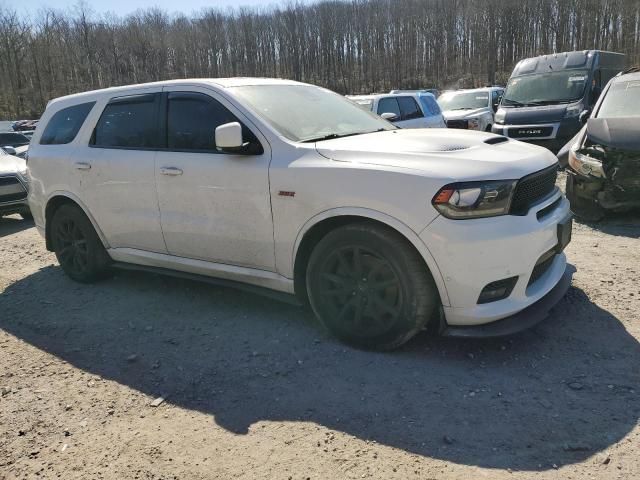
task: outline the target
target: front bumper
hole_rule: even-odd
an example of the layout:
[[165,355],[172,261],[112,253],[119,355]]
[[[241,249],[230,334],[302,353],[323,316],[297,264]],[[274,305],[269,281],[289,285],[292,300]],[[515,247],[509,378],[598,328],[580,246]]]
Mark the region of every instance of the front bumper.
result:
[[[514,124],[494,124],[491,129],[492,133],[500,134],[513,139],[545,147],[556,154],[568,141],[572,139],[582,126],[577,119],[571,118],[556,122],[541,124],[522,125]],[[520,134],[515,132],[530,132],[530,134]]]
[[[431,253],[443,278],[449,301],[443,308],[445,321],[448,326],[462,326],[483,325],[512,316],[541,300],[559,283],[566,270],[566,255],[561,252],[554,254],[546,264],[543,271],[535,271],[540,259],[559,245],[558,226],[570,216],[569,203],[557,188],[555,193],[533,206],[525,216],[508,215],[474,220],[450,220],[440,216],[421,232],[421,238]],[[507,298],[486,303],[477,303],[483,289],[487,284],[511,277],[518,277],[515,286]]]
[[544,296],[536,302],[523,310],[504,319],[499,320],[487,324],[472,326],[455,326],[443,325],[441,336],[467,338],[482,338],[497,337],[509,335],[525,330],[532,327],[548,317],[550,311],[565,295],[571,284],[573,271],[567,267],[563,275],[555,286]]
[[0,215],[9,215],[19,213],[17,214],[24,213],[29,213],[30,211],[28,203],[25,201],[20,202],[16,202],[5,204],[0,204]]

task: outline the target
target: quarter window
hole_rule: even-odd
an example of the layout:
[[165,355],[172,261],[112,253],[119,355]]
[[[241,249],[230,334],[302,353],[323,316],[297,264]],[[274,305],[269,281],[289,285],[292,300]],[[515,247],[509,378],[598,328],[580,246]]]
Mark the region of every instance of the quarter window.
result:
[[237,120],[233,114],[217,101],[207,95],[198,93],[180,92],[169,93],[168,100],[167,131],[167,146],[170,150],[193,151],[206,151],[211,152],[216,151],[215,138],[215,129],[219,126]]
[[49,121],[41,137],[40,143],[42,145],[67,144],[73,141],[89,113],[95,104],[95,102],[89,102],[65,108],[55,113]]
[[155,148],[159,147],[158,136],[158,110],[159,94],[143,94],[114,99],[106,106],[95,128],[92,145],[103,147],[130,148]]

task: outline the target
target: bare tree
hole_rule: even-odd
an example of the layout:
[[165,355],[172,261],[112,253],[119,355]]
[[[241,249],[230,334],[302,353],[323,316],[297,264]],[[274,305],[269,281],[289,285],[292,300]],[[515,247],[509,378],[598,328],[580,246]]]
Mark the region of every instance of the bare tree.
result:
[[626,53],[630,65],[640,62],[640,0],[429,0],[323,0],[310,5],[293,1],[273,8],[207,9],[191,16],[181,15],[171,16],[157,8],[139,11],[125,17],[96,15],[82,2],[71,14],[45,8],[34,20],[20,16],[13,9],[0,7],[0,118],[37,117],[51,98],[75,92],[116,85],[185,77],[265,76],[290,78],[322,85],[342,93],[366,93],[404,87],[459,87],[506,81],[517,60],[539,54],[582,49],[612,50]]

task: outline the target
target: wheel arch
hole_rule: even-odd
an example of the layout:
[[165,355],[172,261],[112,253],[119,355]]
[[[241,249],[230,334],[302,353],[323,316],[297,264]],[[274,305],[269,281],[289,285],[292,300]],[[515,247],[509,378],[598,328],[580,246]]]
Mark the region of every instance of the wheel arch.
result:
[[92,216],[89,211],[79,198],[71,193],[67,192],[54,192],[49,198],[46,203],[44,211],[45,227],[45,241],[47,250],[52,251],[50,226],[51,222],[50,221],[54,214],[62,205],[69,204],[75,205],[81,209],[90,221],[104,247],[108,249],[108,243],[105,238],[103,233]]
[[436,285],[442,305],[449,306],[449,299],[444,280],[435,260],[426,246],[419,237],[417,233],[404,223],[390,216],[378,211],[361,208],[341,208],[323,212],[308,220],[299,233],[294,246],[292,260],[295,293],[299,300],[307,303],[306,280],[306,270],[309,258],[314,247],[325,235],[337,228],[351,223],[364,222],[369,222],[390,228],[399,234],[418,252],[432,276]]

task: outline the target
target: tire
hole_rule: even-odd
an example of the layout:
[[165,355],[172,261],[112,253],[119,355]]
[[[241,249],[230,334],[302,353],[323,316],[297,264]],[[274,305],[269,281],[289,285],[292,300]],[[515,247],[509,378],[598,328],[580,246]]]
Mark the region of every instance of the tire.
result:
[[323,325],[339,340],[359,348],[382,350],[391,350],[405,343],[426,326],[435,315],[440,302],[435,283],[423,260],[406,239],[391,229],[365,222],[340,227],[329,233],[318,242],[311,254],[306,273],[307,290],[312,309]]
[[490,124],[486,126],[485,131],[486,132],[491,133],[492,129],[492,125]]
[[64,272],[73,280],[83,283],[91,283],[106,277],[109,271],[110,258],[90,221],[81,209],[75,205],[64,204],[54,214],[51,220],[51,242],[53,250]]
[[605,211],[598,203],[596,199],[591,199],[579,196],[576,192],[576,188],[575,185],[576,181],[573,175],[569,173],[566,180],[566,196],[570,203],[570,207],[575,216],[586,221],[595,222],[602,220],[605,215]]

